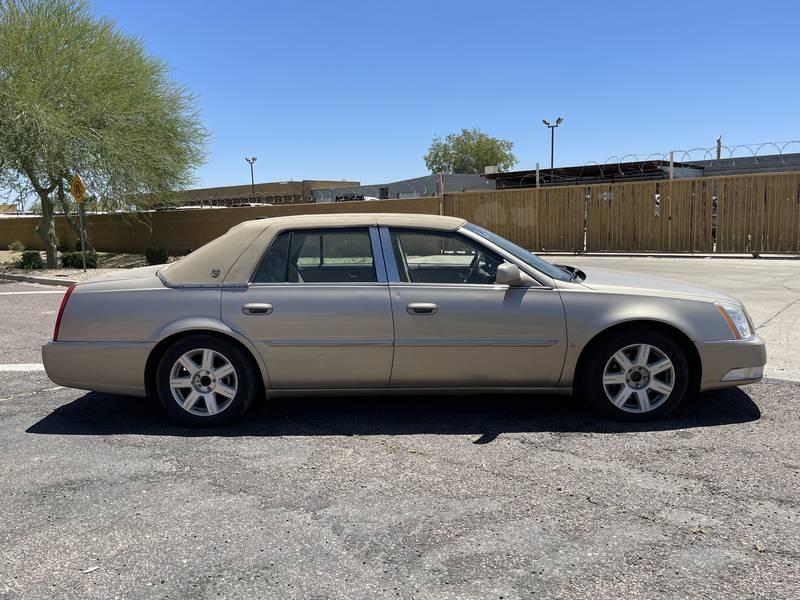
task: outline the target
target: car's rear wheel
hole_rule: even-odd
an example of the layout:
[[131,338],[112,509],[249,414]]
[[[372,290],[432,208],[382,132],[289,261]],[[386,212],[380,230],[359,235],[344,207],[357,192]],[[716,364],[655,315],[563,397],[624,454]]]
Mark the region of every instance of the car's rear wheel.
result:
[[662,417],[673,411],[683,400],[689,388],[690,369],[684,352],[671,336],[658,332],[622,332],[600,342],[593,350],[587,361],[582,383],[583,391],[592,406],[605,415],[619,420],[640,421]]
[[165,351],[158,365],[156,376],[158,393],[162,406],[172,418],[189,425],[212,426],[230,423],[242,417],[253,402],[258,389],[259,381],[252,362],[237,345],[212,335],[193,335],[178,340]]

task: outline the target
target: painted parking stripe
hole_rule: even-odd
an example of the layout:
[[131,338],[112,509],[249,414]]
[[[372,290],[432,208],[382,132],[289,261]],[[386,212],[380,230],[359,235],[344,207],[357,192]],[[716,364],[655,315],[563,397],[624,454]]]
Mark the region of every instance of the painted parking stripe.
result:
[[0,292],[0,296],[15,295],[40,294],[64,294],[67,290],[52,290],[40,291],[24,291],[4,292]]
[[0,364],[0,372],[27,372],[44,371],[44,367],[42,363],[20,363],[18,364]]

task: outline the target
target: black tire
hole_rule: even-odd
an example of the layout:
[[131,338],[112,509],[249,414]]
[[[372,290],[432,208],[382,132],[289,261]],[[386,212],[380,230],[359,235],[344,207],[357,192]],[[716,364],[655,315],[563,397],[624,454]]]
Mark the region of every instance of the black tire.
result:
[[[171,418],[185,425],[196,426],[218,426],[233,423],[244,416],[263,387],[258,369],[252,358],[236,344],[216,336],[205,334],[198,334],[181,338],[169,347],[162,356],[156,370],[156,388],[161,405]],[[231,398],[215,391],[200,395],[199,389],[219,389],[216,379],[210,380],[207,387],[198,388],[190,387],[174,392],[179,396],[197,392],[198,398],[190,411],[183,408],[174,394],[170,383],[172,373],[179,358],[189,353],[196,352],[198,357],[203,357],[202,350],[213,350],[213,359],[218,366],[227,360],[234,369],[233,378],[230,374],[219,380],[231,389],[235,382],[235,393]],[[187,370],[178,375],[193,380]],[[215,413],[209,415],[209,403],[213,403]],[[207,371],[199,370],[197,375],[201,375]],[[198,379],[197,386],[203,385]]]
[[[686,355],[674,338],[658,331],[627,332],[612,335],[601,341],[591,350],[591,354],[584,363],[583,373],[579,373],[581,390],[592,408],[604,416],[620,421],[645,421],[664,417],[676,409],[685,398],[690,387],[690,370]],[[665,356],[672,362],[672,370],[654,375],[648,371],[643,375],[639,372],[637,381],[632,380],[637,374],[630,370],[625,371],[613,357],[619,351],[644,343],[656,349],[650,353],[652,366]],[[643,382],[643,376],[647,382],[657,380],[673,384],[669,395],[644,388],[648,398],[643,401],[638,400],[639,391],[625,386],[634,385],[649,385]],[[608,364],[612,376],[621,374],[626,383],[604,385],[604,374]],[[628,388],[633,390],[621,407],[614,404],[608,395],[624,398]],[[652,402],[653,409],[641,413],[643,402]],[[633,356],[634,349],[629,349],[629,355]]]

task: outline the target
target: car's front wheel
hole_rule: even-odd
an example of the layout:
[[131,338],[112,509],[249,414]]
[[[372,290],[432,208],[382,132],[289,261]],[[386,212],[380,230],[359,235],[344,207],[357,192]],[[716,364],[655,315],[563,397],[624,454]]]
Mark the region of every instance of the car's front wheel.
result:
[[158,394],[162,405],[169,415],[182,423],[190,425],[213,426],[230,423],[242,417],[253,402],[259,384],[253,363],[238,346],[221,338],[209,335],[192,335],[178,340],[165,351],[158,365],[156,374]]
[[600,342],[594,349],[586,364],[582,382],[585,395],[592,406],[604,415],[620,420],[641,421],[665,416],[674,410],[683,400],[689,388],[690,371],[685,353],[672,337],[660,332],[622,332]]

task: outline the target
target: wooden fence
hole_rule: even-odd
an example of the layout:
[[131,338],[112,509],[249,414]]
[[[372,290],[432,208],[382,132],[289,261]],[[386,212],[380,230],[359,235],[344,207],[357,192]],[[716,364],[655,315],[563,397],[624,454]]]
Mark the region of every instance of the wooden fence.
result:
[[[313,213],[388,212],[441,214],[441,199],[433,197],[406,200],[368,201],[252,207],[201,209],[140,213],[135,216],[119,214],[100,214],[87,216],[87,233],[98,250],[117,252],[142,252],[149,247],[165,247],[170,254],[179,255],[195,249],[225,232],[238,223],[257,218]],[[35,230],[39,218],[22,217],[0,219],[0,248],[6,248],[11,241],[20,240],[27,248],[43,249],[43,244]],[[63,217],[56,217],[57,233],[61,244],[72,249],[78,237]]]
[[761,176],[749,175],[719,178],[717,184],[717,231],[716,240],[718,252],[747,253],[800,253],[800,172]]
[[[400,200],[307,204],[142,213],[135,219],[122,214],[89,215],[87,230],[97,249],[109,251],[141,251],[150,246],[162,246],[175,255],[196,248],[240,222],[254,218],[313,213],[394,212],[455,215],[490,229],[533,251],[600,252],[747,253],[800,253],[800,172],[706,178],[478,192],[446,193],[443,198],[434,197]],[[30,248],[43,248],[35,229],[38,218],[0,218],[0,249],[17,239]],[[72,247],[77,236],[61,216],[56,223],[61,244]]]
[[712,183],[710,179],[684,180],[595,185],[587,187],[587,234],[586,249],[590,252],[670,252],[689,253],[694,252],[709,253],[713,251],[712,223]]
[[442,214],[460,217],[493,231],[527,248],[536,250],[577,252],[584,249],[584,188],[575,186],[569,187],[456,193],[443,195]]

